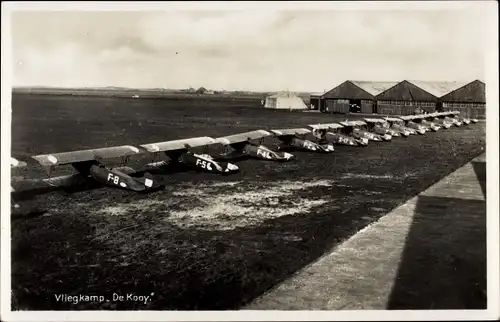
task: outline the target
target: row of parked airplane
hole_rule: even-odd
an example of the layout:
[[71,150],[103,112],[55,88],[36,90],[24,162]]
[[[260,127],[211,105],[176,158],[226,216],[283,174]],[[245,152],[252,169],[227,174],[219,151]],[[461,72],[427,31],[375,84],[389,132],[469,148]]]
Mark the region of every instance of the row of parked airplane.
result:
[[[70,185],[76,178],[93,181],[106,185],[139,192],[155,190],[164,187],[161,177],[151,174],[152,169],[160,170],[169,165],[176,164],[212,173],[231,174],[240,170],[236,164],[229,162],[245,157],[287,162],[294,159],[294,155],[286,151],[296,149],[324,153],[334,152],[334,145],[365,146],[371,141],[390,141],[394,136],[408,137],[409,135],[424,134],[428,131],[437,131],[442,128],[447,128],[478,121],[458,117],[459,112],[443,112],[408,116],[377,118],[326,124],[316,124],[303,128],[271,130],[257,130],[218,138],[200,137],[146,144],[135,146],[127,145],[59,153],[37,155],[32,157],[50,173],[56,166],[71,165],[78,174],[46,179],[52,185]],[[106,159],[122,158],[124,164],[131,155],[151,154],[153,162],[147,164],[146,171],[139,171],[126,166],[111,168],[104,165],[102,161]],[[207,147],[215,144],[219,144],[231,149],[216,156],[192,152],[192,148]],[[264,138],[273,136],[282,141],[276,151],[262,144]],[[25,167],[28,163],[11,158],[11,168]],[[157,160],[161,154],[167,155],[169,162]]]

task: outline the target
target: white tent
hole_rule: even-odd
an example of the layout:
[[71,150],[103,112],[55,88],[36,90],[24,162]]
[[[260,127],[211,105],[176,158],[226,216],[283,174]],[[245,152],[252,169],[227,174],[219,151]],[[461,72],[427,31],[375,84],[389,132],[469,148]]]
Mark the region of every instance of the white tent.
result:
[[308,109],[303,100],[295,95],[288,93],[277,93],[266,98],[264,106],[266,108],[280,109],[297,110],[303,110]]

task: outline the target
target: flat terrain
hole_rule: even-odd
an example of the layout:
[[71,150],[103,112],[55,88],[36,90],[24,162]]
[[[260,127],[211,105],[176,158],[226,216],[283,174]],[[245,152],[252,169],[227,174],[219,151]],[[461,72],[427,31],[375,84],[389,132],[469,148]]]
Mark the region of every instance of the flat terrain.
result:
[[486,172],[486,156],[482,154],[415,197],[409,200],[330,251],[323,256],[245,307],[252,310],[320,310],[449,309],[484,309],[486,304],[486,202],[485,198]]
[[[169,174],[167,189],[147,195],[107,188],[69,193],[63,191],[34,196],[32,200],[23,201],[46,209],[47,213],[37,216],[12,218],[12,269],[13,309],[161,309],[198,310],[236,309],[241,307],[388,212],[483,152],[485,145],[484,123],[406,138],[395,138],[389,143],[371,142],[367,148],[338,147],[330,156],[296,151],[297,160],[287,163],[247,160],[238,162],[241,172],[230,177],[191,172]],[[220,136],[251,130],[303,126],[314,123],[335,121],[335,117],[323,114],[259,109],[260,99],[221,99],[204,100],[131,99],[34,95],[14,95],[13,100],[12,156],[28,161],[30,155],[125,144],[139,144],[199,136]],[[60,294],[77,295],[102,295],[111,301],[74,303],[57,301],[55,296]],[[151,295],[151,301],[112,301],[113,293]],[[26,171],[15,172],[14,176],[40,177],[44,172],[35,166]]]

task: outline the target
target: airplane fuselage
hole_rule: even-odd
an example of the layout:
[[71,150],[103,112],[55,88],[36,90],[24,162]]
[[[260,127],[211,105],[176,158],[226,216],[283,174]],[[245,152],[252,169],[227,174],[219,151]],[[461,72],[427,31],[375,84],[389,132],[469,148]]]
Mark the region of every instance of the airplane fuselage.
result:
[[407,137],[412,134],[416,134],[416,132],[414,129],[408,128],[400,124],[396,124],[398,123],[394,124],[390,127],[396,132],[399,132],[403,137]]
[[422,120],[421,123],[423,125],[435,132],[437,132],[442,127],[437,124],[436,123],[425,120]]
[[331,144],[320,144],[310,141],[311,140],[302,139],[294,137],[289,142],[284,144],[287,145],[292,146],[292,147],[309,151],[318,152],[329,153],[334,151],[334,146]]
[[327,132],[324,138],[328,142],[335,144],[345,145],[352,146],[356,146],[360,145],[364,146],[368,145],[368,139],[366,138],[357,138],[350,136],[334,132]]
[[454,118],[446,117],[445,120],[449,122],[458,127],[462,125],[462,121],[461,123],[458,119]]
[[355,128],[352,133],[352,135],[356,138],[365,138],[369,140],[376,141],[387,141],[391,140],[392,136],[385,134],[386,135],[381,135],[371,132],[357,128]]
[[418,124],[412,121],[410,121],[407,123],[407,127],[415,130],[419,134],[424,135],[426,131],[426,127],[421,124]]
[[288,161],[293,159],[295,157],[291,154],[286,152],[280,152],[274,151],[263,145],[246,144],[242,152],[248,155],[260,159],[276,161]]
[[443,119],[436,118],[432,121],[435,122],[437,124],[438,124],[444,128],[445,129],[449,129],[453,124],[451,122],[447,122],[447,121]]
[[471,124],[471,120],[467,118],[461,118],[460,121],[464,124],[462,125],[467,125]]
[[398,131],[397,131],[390,127],[388,127],[387,130],[388,130],[387,134],[388,134],[394,137],[394,136],[398,137],[402,134]]
[[214,160],[211,156],[207,155],[186,152],[181,155],[178,160],[180,162],[183,164],[205,172],[224,174],[230,174],[235,173],[239,171],[239,167],[236,165],[229,162],[218,161]]
[[373,125],[373,130],[372,132],[376,134],[383,135],[388,134],[393,135],[389,132],[391,132],[389,128],[386,128],[379,125],[375,125],[374,127]]
[[89,170],[88,174],[91,178],[104,185],[111,186],[128,190],[137,191],[144,191],[158,188],[162,186],[153,176],[137,177],[139,178],[132,177],[119,170],[115,169],[111,169],[100,165],[92,165]]

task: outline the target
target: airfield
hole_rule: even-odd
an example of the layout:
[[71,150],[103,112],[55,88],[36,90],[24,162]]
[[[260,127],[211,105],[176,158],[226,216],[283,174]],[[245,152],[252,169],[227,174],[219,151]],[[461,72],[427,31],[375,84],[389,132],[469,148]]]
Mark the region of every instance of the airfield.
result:
[[[250,159],[237,162],[241,172],[225,176],[190,171],[167,174],[165,178],[168,183],[165,190],[142,194],[105,187],[71,192],[57,191],[35,195],[19,202],[47,210],[38,214],[12,217],[12,309],[51,310],[83,309],[216,310],[239,309],[282,282],[332,248],[338,246],[363,229],[481,154],[485,151],[485,121],[480,123],[403,138],[393,138],[391,142],[372,142],[366,147],[335,146],[335,152],[327,155],[295,151],[296,160],[285,163]],[[128,144],[133,145],[200,136],[218,137],[258,129],[269,130],[356,119],[362,117],[264,109],[260,107],[261,97],[157,98],[138,99],[109,97],[83,97],[19,94],[12,97],[12,156],[31,163],[29,168],[13,171],[13,177],[46,177],[45,172],[28,158],[33,155]],[[77,304],[57,301],[53,294],[105,295],[111,298],[113,293],[124,294],[151,295],[151,302],[132,301],[95,303],[81,302]],[[472,275],[465,270],[460,271],[462,279],[483,279],[485,268]],[[417,293],[428,286],[416,280],[407,291]],[[474,308],[485,308],[487,302],[479,296]],[[139,164],[145,160],[132,160],[130,165]]]

